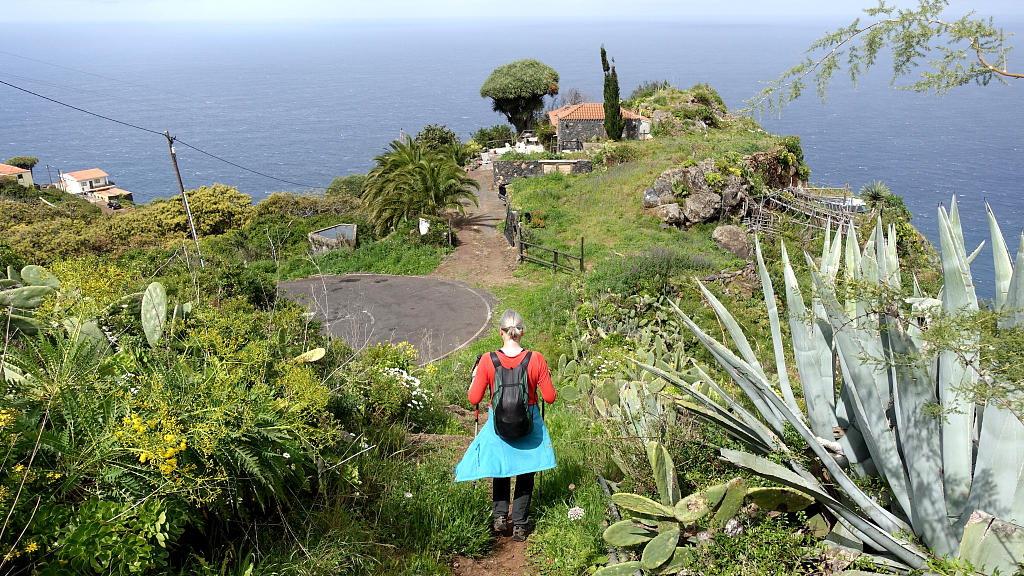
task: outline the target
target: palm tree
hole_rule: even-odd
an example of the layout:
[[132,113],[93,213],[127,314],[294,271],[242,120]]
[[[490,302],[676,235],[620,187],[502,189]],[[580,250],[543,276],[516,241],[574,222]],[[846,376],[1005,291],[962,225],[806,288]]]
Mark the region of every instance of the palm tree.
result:
[[882,181],[876,180],[863,186],[860,192],[860,196],[871,209],[878,209],[883,205],[886,199],[891,193],[890,187]]
[[389,145],[390,150],[375,158],[376,165],[367,175],[362,194],[378,232],[393,229],[403,220],[425,214],[433,215],[452,209],[465,213],[463,202],[467,200],[479,205],[474,191],[479,189],[479,184],[467,176],[448,152],[434,151],[408,137],[403,141],[394,141]]

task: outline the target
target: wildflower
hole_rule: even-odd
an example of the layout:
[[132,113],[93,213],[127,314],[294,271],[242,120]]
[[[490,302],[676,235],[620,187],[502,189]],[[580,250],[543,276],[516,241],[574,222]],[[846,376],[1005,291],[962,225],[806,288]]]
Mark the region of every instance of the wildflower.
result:
[[568,519],[576,521],[581,520],[585,515],[585,511],[583,508],[576,506],[568,510]]
[[282,455],[283,458],[288,459],[290,458],[290,454],[288,452],[284,452]]
[[24,551],[26,553],[30,553],[36,551],[39,547],[37,543],[35,542],[30,542],[25,546]]
[[13,467],[13,471],[17,473],[17,472],[21,472],[24,468],[24,466],[23,465],[19,463]]
[[574,491],[576,487],[574,483],[573,485],[572,482],[568,487],[570,491]]
[[413,495],[412,493],[408,492],[407,491],[404,495],[405,498],[407,499],[411,499]]
[[724,532],[731,537],[735,537],[743,533],[743,526],[737,519],[733,518],[729,520],[724,528]]

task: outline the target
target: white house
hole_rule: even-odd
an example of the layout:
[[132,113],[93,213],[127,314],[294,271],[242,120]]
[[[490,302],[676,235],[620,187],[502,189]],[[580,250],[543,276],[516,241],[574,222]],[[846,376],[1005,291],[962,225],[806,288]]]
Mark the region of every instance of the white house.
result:
[[16,179],[17,183],[23,186],[29,187],[33,186],[33,182],[30,170],[25,169],[5,164],[0,163],[0,177],[11,177]]
[[131,192],[115,187],[113,183],[108,180],[109,175],[100,169],[94,168],[71,172],[61,173],[58,187],[68,193],[93,197],[104,200],[109,200],[116,197],[131,198]]

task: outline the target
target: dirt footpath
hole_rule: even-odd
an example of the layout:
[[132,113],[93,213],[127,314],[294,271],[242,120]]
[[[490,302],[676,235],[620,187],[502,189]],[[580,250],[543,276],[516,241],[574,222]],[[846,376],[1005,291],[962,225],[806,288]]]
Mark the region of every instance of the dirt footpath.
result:
[[497,228],[498,223],[503,222],[505,217],[505,204],[498,197],[492,183],[492,169],[488,166],[471,171],[467,174],[481,185],[477,193],[479,206],[468,205],[464,216],[453,219],[453,225],[460,244],[430,276],[458,280],[476,286],[486,287],[519,282],[513,275],[516,267],[516,251]]

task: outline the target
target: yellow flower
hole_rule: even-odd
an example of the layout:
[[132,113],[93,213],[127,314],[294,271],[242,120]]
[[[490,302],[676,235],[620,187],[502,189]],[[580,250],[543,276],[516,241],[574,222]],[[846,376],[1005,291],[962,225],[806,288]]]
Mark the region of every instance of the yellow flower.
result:
[[38,544],[34,542],[30,542],[25,546],[24,551],[26,553],[30,553],[35,551],[39,548]]
[[175,436],[172,434],[170,434],[169,433],[164,436],[164,440],[169,443],[173,443],[175,440]]
[[24,468],[25,467],[21,464],[18,464],[13,467],[13,471],[16,472],[21,472]]

